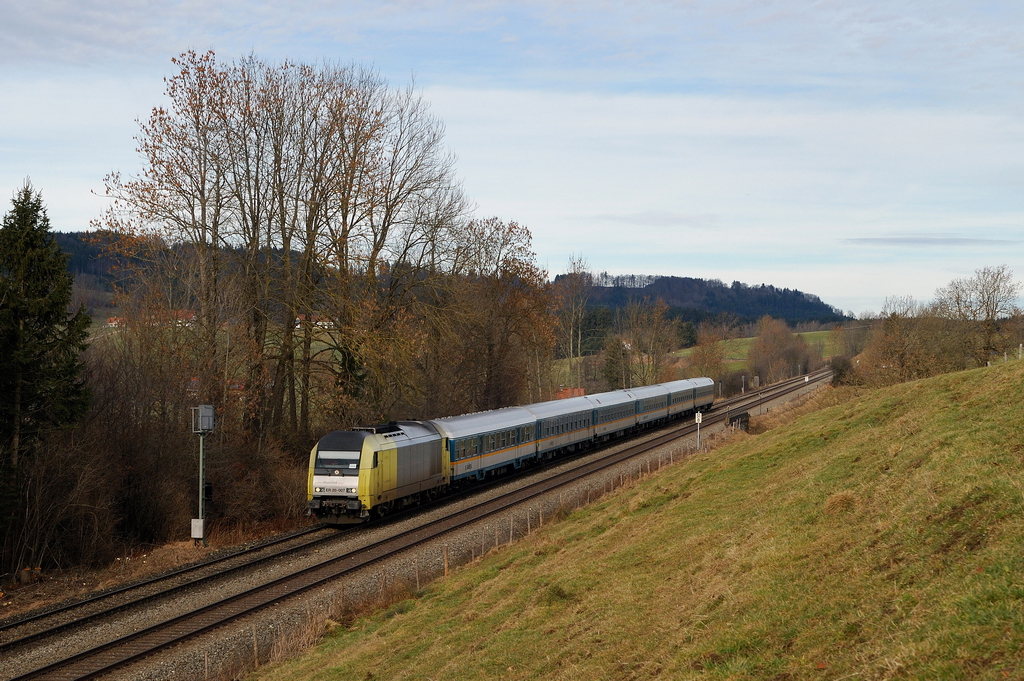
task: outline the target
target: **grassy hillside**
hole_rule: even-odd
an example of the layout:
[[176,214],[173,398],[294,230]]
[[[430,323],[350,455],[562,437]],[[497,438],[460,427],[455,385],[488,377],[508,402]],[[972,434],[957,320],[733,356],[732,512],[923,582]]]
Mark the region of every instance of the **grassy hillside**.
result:
[[[726,367],[730,370],[738,370],[746,367],[748,357],[751,347],[757,339],[756,337],[731,339],[724,341],[726,356]],[[822,357],[827,358],[836,353],[831,344],[828,331],[816,331],[812,332],[803,332],[795,335],[802,336],[810,347],[820,347],[822,351]],[[695,349],[691,347],[673,352],[672,356],[684,358],[689,357]]]
[[459,571],[416,598],[329,632],[320,647],[296,661],[260,670],[259,679],[635,679],[651,678],[751,679],[1022,678],[1024,674],[1024,438],[1019,411],[1024,393],[1024,361],[868,392],[829,391],[818,399],[825,407],[784,427],[745,437],[702,458],[667,468]]

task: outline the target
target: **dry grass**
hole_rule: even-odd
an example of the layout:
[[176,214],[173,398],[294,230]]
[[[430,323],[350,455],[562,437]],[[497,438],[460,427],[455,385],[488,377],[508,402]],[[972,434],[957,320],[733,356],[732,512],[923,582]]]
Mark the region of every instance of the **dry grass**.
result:
[[827,391],[810,403],[770,418],[793,419],[789,427],[740,438],[717,452],[665,469],[497,552],[441,581],[420,598],[410,598],[401,612],[370,614],[328,633],[323,644],[299,660],[262,669],[259,678],[276,679],[620,679],[753,679],[1024,678],[1024,436],[1015,407],[1024,400],[1024,363],[946,376],[875,392]]
[[837,515],[853,511],[856,505],[856,496],[851,490],[845,490],[832,494],[826,500],[824,506],[824,512],[829,515]]

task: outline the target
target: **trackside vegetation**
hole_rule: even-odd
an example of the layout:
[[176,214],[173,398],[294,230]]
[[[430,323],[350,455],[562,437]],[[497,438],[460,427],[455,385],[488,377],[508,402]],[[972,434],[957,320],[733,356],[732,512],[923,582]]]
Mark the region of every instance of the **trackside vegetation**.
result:
[[259,669],[259,679],[637,679],[652,678],[751,679],[1022,678],[1024,666],[1024,439],[1019,413],[1024,394],[1024,361],[1010,363],[877,389],[828,388],[785,427],[737,437],[713,452],[662,470],[483,558],[388,610],[332,626],[319,646],[302,658]]

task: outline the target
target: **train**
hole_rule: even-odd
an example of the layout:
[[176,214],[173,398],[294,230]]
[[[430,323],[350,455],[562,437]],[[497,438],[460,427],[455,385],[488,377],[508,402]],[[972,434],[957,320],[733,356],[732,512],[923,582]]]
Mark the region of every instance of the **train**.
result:
[[568,453],[709,409],[714,400],[714,382],[708,378],[696,378],[424,421],[393,421],[385,424],[332,432],[322,437],[310,451],[308,477],[308,511],[324,523],[334,525],[361,523],[405,506],[435,498],[464,483],[514,471],[561,454]]

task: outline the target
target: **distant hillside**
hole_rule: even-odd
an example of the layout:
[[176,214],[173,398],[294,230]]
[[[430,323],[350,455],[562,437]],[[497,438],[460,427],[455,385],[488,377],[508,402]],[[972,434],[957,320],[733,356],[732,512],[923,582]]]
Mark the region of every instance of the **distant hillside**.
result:
[[70,256],[68,267],[69,272],[75,275],[89,275],[97,286],[108,291],[112,290],[113,276],[110,271],[116,262],[103,254],[103,236],[94,232],[71,232],[67,233],[55,232],[53,235],[57,243],[64,252]]
[[672,309],[673,316],[695,321],[725,313],[736,315],[741,322],[751,322],[767,315],[795,324],[803,322],[837,322],[845,319],[842,311],[823,302],[818,296],[793,289],[781,289],[765,284],[750,286],[737,281],[727,286],[721,281],[682,277],[654,277],[643,275],[631,275],[614,277],[604,274],[595,278],[595,287],[590,299],[591,306],[623,307],[632,299],[648,298],[662,301]]
[[118,315],[117,309],[113,303],[113,289],[114,277],[112,270],[115,264],[114,260],[104,255],[103,243],[104,237],[101,233],[91,232],[53,232],[54,238],[62,250],[69,255],[68,271],[75,276],[72,303],[75,308],[84,304],[87,313],[93,318],[95,324],[103,324],[108,317]]
[[[842,311],[823,302],[819,297],[793,289],[781,289],[765,284],[751,286],[738,282],[727,285],[720,281],[683,277],[663,277],[644,275],[611,276],[605,273],[595,277],[596,284],[590,299],[590,306],[616,309],[626,306],[631,299],[645,299],[660,300],[670,307],[672,317],[696,322],[725,313],[734,315],[742,322],[753,322],[766,315],[785,320],[789,323],[816,322],[826,323],[845,320]],[[103,234],[94,232],[58,233],[53,233],[61,248],[71,256],[68,268],[75,276],[79,287],[90,292],[112,293],[114,277],[111,271],[116,262],[103,254]]]

